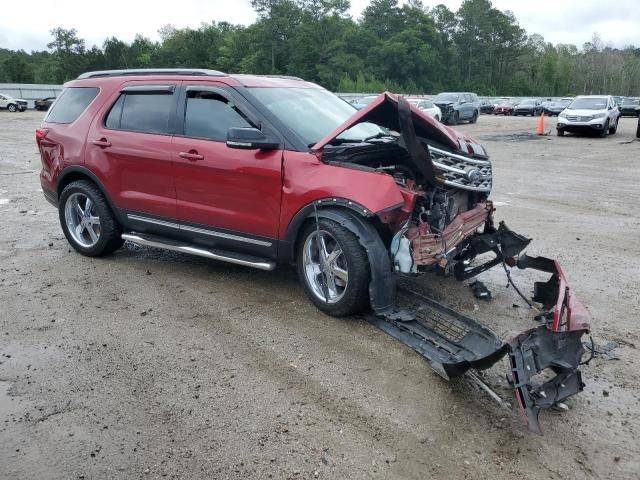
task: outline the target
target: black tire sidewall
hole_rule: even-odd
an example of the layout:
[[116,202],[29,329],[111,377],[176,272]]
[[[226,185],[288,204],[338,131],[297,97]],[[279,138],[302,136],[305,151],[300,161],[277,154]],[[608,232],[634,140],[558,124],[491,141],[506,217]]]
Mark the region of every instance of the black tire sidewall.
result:
[[[59,217],[62,229],[65,236],[72,247],[78,252],[85,256],[94,257],[103,255],[109,253],[119,246],[118,241],[121,233],[108,204],[104,196],[94,184],[87,180],[79,180],[71,183],[65,187],[60,196],[59,201]],[[68,199],[74,193],[80,193],[90,198],[92,201],[100,219],[101,228],[100,237],[96,245],[89,248],[84,247],[77,243],[69,231],[65,217],[65,206]]]
[[10,104],[7,108],[9,112],[14,113],[17,111],[17,107],[13,104]]

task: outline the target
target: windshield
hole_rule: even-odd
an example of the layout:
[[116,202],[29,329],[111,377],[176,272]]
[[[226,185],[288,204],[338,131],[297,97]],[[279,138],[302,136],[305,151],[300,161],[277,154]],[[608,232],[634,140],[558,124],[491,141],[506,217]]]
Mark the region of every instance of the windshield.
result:
[[568,108],[575,110],[579,109],[594,110],[605,110],[607,107],[607,98],[601,97],[597,97],[595,98],[577,98],[570,104]]
[[640,99],[633,99],[627,98],[629,99],[624,99],[622,103],[623,106],[629,106],[640,105]]
[[366,96],[368,97],[363,97],[355,101],[355,103],[362,105],[367,105],[374,100],[378,96]]
[[535,101],[531,100],[525,100],[521,102],[520,105],[527,106],[531,106],[535,105]]
[[459,95],[454,93],[442,93],[437,95],[434,99],[435,102],[439,102],[437,101],[444,102],[454,102],[458,101],[459,97]]
[[[353,106],[326,90],[318,88],[250,88],[251,93],[287,127],[301,138],[307,146],[312,146],[329,134],[358,111]],[[380,127],[371,123],[360,123],[345,131],[336,138],[362,140],[369,137],[385,133]]]

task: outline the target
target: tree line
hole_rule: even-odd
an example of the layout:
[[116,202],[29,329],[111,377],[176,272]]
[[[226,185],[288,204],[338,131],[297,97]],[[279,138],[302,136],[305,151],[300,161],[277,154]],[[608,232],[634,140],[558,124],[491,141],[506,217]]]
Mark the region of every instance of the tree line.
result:
[[385,90],[414,93],[462,90],[476,92],[482,95],[557,96],[592,94],[640,95],[640,48],[631,46],[621,49],[608,47],[597,34],[580,48],[569,44],[553,45],[537,34],[528,34],[518,23],[513,13],[495,8],[490,0],[465,0],[456,12],[442,5],[427,9],[420,0],[410,0],[401,5],[398,0],[372,0],[356,21],[349,14],[350,2],[346,0],[251,0],[258,19],[248,26],[219,22],[203,23],[200,27],[178,29],[170,25],[160,28],[158,42],[138,34],[130,44],[112,36],[100,46],[87,47],[74,29],[56,28],[50,31],[52,38],[46,51],[0,50],[0,82],[61,84],[85,71],[123,68],[176,67],[208,68],[234,73],[295,75],[340,92],[379,92]]

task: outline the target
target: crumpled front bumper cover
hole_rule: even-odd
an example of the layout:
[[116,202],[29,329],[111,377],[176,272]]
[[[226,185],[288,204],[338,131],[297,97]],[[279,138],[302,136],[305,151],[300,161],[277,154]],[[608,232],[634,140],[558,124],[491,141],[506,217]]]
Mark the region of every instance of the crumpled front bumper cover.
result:
[[543,312],[536,318],[544,324],[510,338],[507,342],[509,359],[511,367],[511,379],[515,392],[516,401],[524,421],[531,431],[541,433],[538,416],[541,410],[553,407],[567,398],[582,391],[584,386],[579,368],[585,352],[582,341],[583,335],[589,332],[591,317],[587,311],[567,285],[565,275],[558,261],[541,257],[531,257],[524,255],[518,259],[518,268],[539,270],[552,274],[548,282],[535,282],[533,300],[543,305]]
[[[537,326],[515,335],[503,341],[493,332],[477,321],[417,293],[399,290],[398,307],[389,315],[369,315],[369,321],[423,356],[437,373],[447,379],[462,375],[471,369],[482,370],[492,366],[505,356],[509,359],[510,368],[507,377],[514,389],[517,406],[525,424],[533,432],[540,433],[539,414],[541,410],[557,406],[567,398],[583,390],[584,386],[579,368],[585,351],[582,341],[584,334],[589,332],[591,319],[588,312],[568,286],[564,272],[556,260],[540,257],[532,257],[520,253],[532,240],[513,232],[503,223],[495,230],[490,221],[484,233],[474,235],[464,244],[457,260],[461,269],[455,273],[458,280],[464,280],[501,263],[514,288],[520,292],[512,281],[507,266],[535,270],[550,274],[548,280],[535,282],[530,306],[536,311]],[[465,260],[487,252],[494,252],[496,258],[476,267],[466,266]]]

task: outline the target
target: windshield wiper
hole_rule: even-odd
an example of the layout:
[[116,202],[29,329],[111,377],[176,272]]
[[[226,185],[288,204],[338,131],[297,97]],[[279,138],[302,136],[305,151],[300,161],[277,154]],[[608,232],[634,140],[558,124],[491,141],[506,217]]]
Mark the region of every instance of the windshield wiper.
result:
[[396,138],[392,135],[387,133],[381,132],[377,133],[377,134],[367,137],[363,140],[361,141],[366,142],[367,142],[371,140],[385,138],[391,138],[395,139]]

